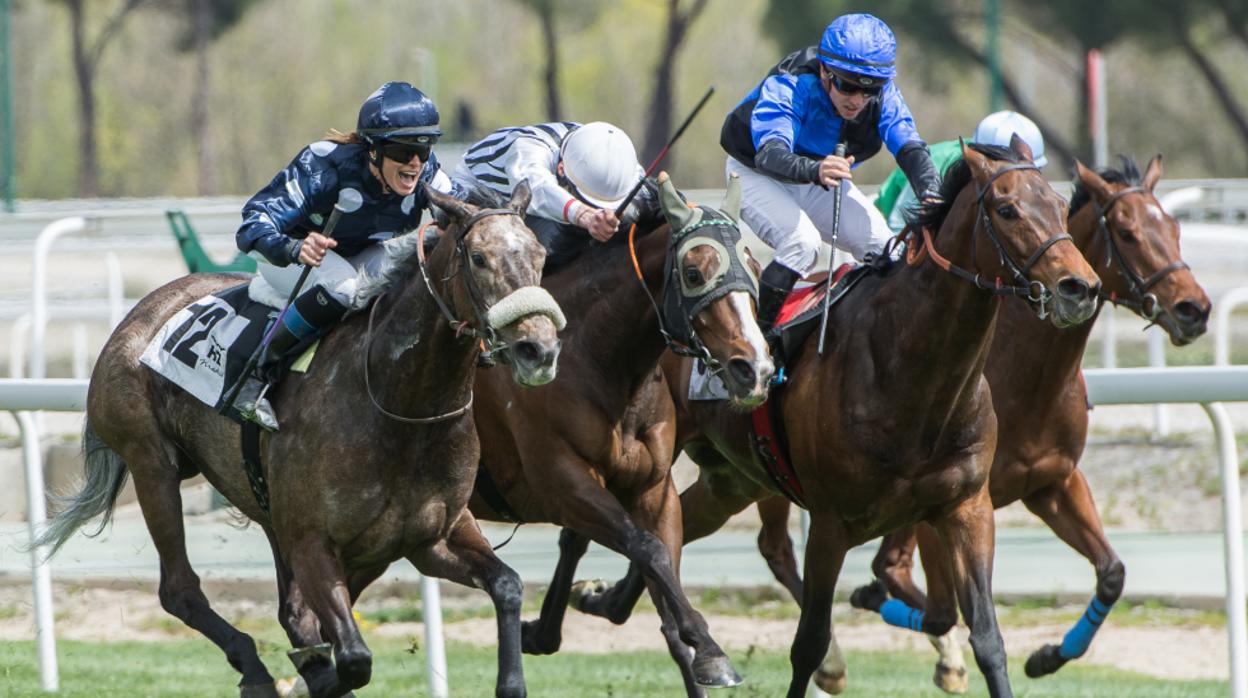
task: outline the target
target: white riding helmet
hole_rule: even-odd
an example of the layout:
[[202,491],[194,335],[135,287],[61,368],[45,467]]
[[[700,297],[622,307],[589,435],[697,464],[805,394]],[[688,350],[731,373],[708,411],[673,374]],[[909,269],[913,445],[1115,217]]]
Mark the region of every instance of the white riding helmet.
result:
[[580,196],[590,203],[605,209],[615,209],[644,175],[644,171],[638,163],[635,148],[630,138],[619,127],[603,122],[591,122],[574,129],[564,140],[561,147],[561,158],[564,168],[564,175],[576,189]]
[[1034,164],[1039,167],[1044,167],[1048,162],[1044,154],[1045,148],[1043,136],[1037,125],[1027,117],[1017,112],[1005,110],[993,113],[985,117],[978,125],[974,133],[973,141],[982,144],[996,145],[1008,148],[1012,135],[1016,133],[1032,150]]

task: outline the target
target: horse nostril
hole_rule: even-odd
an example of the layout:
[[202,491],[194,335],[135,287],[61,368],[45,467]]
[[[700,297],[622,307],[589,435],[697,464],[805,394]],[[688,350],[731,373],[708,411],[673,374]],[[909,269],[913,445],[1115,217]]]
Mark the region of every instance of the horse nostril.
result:
[[750,362],[740,358],[734,358],[728,361],[728,370],[734,380],[741,385],[754,385],[756,378],[756,374],[754,369]]
[[1174,306],[1174,312],[1177,318],[1183,323],[1187,325],[1192,325],[1206,321],[1209,311],[1207,308],[1202,309],[1200,305],[1191,301],[1181,301]]
[[534,342],[526,340],[515,343],[512,348],[517,358],[522,364],[530,366],[539,364],[543,353],[539,346]]
[[1095,293],[1093,289],[1088,283],[1081,279],[1074,277],[1068,277],[1059,281],[1057,288],[1058,293],[1061,297],[1072,301],[1083,302],[1089,300],[1094,297]]

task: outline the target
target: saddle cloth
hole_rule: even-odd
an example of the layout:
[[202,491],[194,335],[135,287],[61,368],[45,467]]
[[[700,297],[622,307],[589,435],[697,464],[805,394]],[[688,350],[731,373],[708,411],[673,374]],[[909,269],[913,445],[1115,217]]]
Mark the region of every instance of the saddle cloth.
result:
[[[228,288],[200,298],[175,314],[161,327],[140,357],[141,362],[205,404],[219,411],[279,310],[271,305],[274,300],[284,302],[267,284],[257,284],[253,281]],[[252,285],[262,286],[253,292]]]

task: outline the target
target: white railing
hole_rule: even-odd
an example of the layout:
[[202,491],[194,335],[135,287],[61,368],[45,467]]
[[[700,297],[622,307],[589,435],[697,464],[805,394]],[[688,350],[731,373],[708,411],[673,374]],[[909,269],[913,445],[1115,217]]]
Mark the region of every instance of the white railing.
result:
[[[39,410],[75,412],[85,411],[88,381],[67,379],[0,379],[0,410],[10,411],[18,422],[22,444],[27,490],[28,525],[30,540],[34,541],[46,525],[46,498],[40,440],[32,411]],[[43,547],[31,550],[32,579],[36,616],[36,633],[38,642],[41,684],[44,691],[58,691],[59,683],[52,610],[51,575],[46,561],[47,551]],[[430,694],[436,698],[446,698],[449,694],[440,602],[440,590],[437,580],[422,575],[421,588]]]

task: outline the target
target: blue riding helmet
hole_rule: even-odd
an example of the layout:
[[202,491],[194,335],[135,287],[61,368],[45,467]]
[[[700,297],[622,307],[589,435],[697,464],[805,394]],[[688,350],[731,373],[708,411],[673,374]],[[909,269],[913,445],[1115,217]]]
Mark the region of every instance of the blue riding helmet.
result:
[[359,111],[356,132],[370,147],[381,141],[393,141],[432,146],[442,134],[439,125],[439,114],[432,100],[422,92],[406,82],[393,81],[384,84],[365,100]]
[[867,87],[886,82],[895,76],[896,41],[893,32],[883,21],[870,14],[848,14],[835,18],[823,34],[817,51],[823,65],[861,85]]

